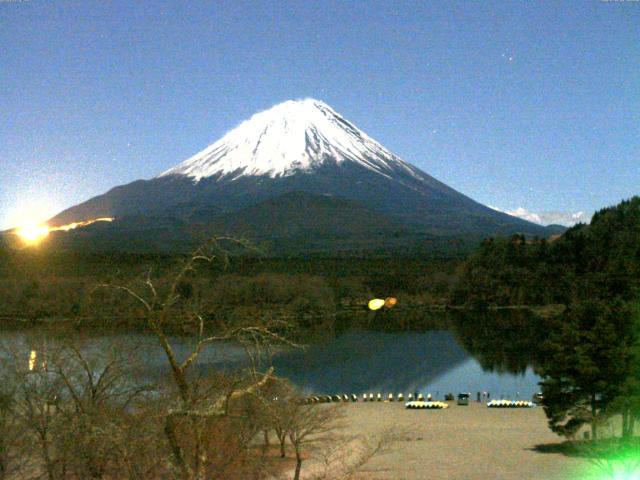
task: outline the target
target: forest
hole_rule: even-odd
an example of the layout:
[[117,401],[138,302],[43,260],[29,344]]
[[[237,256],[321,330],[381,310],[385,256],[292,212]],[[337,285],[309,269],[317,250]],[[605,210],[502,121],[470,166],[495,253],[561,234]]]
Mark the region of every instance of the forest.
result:
[[452,303],[458,305],[523,305],[568,304],[574,299],[594,295],[605,298],[620,297],[626,300],[636,297],[640,281],[640,197],[634,197],[615,206],[603,209],[595,213],[589,225],[577,224],[556,239],[529,239],[516,235],[506,238],[494,238],[483,241],[480,247],[464,262],[451,295]]
[[[493,306],[561,305],[562,313],[549,319],[541,319],[532,331],[527,332],[512,322],[508,328],[517,330],[534,345],[536,372],[540,375],[545,410],[551,430],[572,439],[583,426],[589,425],[592,440],[605,436],[604,441],[590,445],[604,455],[625,454],[638,448],[635,425],[640,415],[640,197],[633,198],[596,212],[589,225],[577,225],[555,240],[527,239],[521,236],[485,240],[479,249],[463,263],[451,296],[452,303],[483,311]],[[612,418],[620,418],[620,426],[616,429],[622,441],[615,441],[615,434],[601,432]],[[484,342],[474,335],[478,350],[503,351],[505,345],[487,349],[491,342]],[[518,344],[508,340],[506,344]]]
[[[521,373],[532,365],[539,378],[549,428],[570,441],[563,448],[587,448],[595,458],[628,456],[638,448],[637,426],[640,416],[640,196],[597,212],[589,225],[576,225],[557,238],[540,239],[521,236],[487,239],[467,258],[316,257],[272,258],[228,255],[224,245],[213,242],[191,256],[59,253],[0,250],[0,319],[5,329],[39,325],[68,340],[33,370],[16,369],[6,362],[0,399],[0,428],[7,432],[0,445],[0,469],[25,471],[20,458],[28,458],[51,478],[136,478],[146,475],[191,479],[264,476],[271,436],[275,435],[283,453],[289,444],[296,459],[296,479],[300,473],[307,438],[331,432],[338,413],[314,408],[305,409],[295,402],[298,392],[257,359],[272,348],[297,347],[315,332],[334,335],[355,327],[389,331],[404,330],[450,329],[485,369]],[[160,384],[135,389],[129,380],[134,362],[125,351],[88,352],[82,347],[86,331],[103,332],[120,329],[139,329],[152,333],[165,353],[171,375]],[[194,374],[194,362],[208,345],[229,341],[238,342],[256,362],[248,371],[204,377]],[[396,307],[375,312],[366,310],[369,298],[397,297]],[[190,340],[191,350],[181,357],[174,352],[171,338],[177,334]],[[378,439],[374,443],[360,442],[363,463],[389,439]],[[25,354],[6,348],[2,354],[3,361]],[[577,434],[587,429],[591,442],[577,442]],[[11,432],[39,440],[28,446]],[[251,447],[260,433],[264,438],[262,451]],[[151,455],[166,460],[163,464],[146,462]],[[222,452],[220,440],[231,450]],[[103,436],[105,430],[121,437]]]
[[[370,298],[394,296],[400,299],[395,317],[415,317],[421,307],[430,306],[441,308],[447,305],[450,291],[455,282],[459,259],[355,257],[279,258],[254,256],[232,256],[229,261],[201,268],[182,280],[181,288],[197,291],[202,300],[201,307],[208,320],[217,317],[233,315],[254,315],[257,311],[296,317],[307,327],[326,326],[327,318],[341,318],[347,315],[366,316],[366,304]],[[58,253],[53,255],[43,251],[0,251],[5,261],[0,263],[0,291],[3,301],[0,305],[0,317],[7,327],[19,320],[18,325],[57,321],[79,323],[88,328],[135,328],[139,323],[123,299],[104,289],[96,289],[97,284],[142,284],[149,276],[160,284],[170,282],[176,266],[185,260],[186,256]],[[377,323],[386,323],[391,315],[379,316]],[[401,318],[397,323],[401,326],[407,323]]]

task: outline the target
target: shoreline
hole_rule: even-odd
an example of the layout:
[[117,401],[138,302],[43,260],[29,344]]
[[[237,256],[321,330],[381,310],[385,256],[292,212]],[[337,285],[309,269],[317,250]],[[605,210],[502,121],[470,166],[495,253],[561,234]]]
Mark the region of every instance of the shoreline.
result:
[[503,409],[487,408],[485,403],[470,402],[469,406],[459,406],[449,401],[450,408],[439,410],[409,410],[400,402],[359,402],[345,405],[341,410],[344,415],[343,424],[337,433],[373,438],[392,428],[401,433],[400,439],[391,446],[389,452],[374,458],[365,465],[367,479],[443,480],[460,479],[503,479],[560,480],[568,478],[585,478],[585,472],[594,468],[588,460],[566,456],[554,450],[553,446],[565,441],[548,429],[545,415],[542,407]]

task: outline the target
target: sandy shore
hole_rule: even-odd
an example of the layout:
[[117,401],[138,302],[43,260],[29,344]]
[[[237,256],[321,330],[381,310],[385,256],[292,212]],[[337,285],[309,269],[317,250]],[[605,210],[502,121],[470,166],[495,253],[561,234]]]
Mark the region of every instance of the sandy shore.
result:
[[556,453],[542,453],[534,449],[538,445],[558,444],[563,440],[548,429],[546,419],[542,408],[522,409],[490,409],[473,401],[468,407],[453,404],[446,410],[407,410],[402,403],[376,403],[347,404],[344,408],[344,432],[350,434],[374,436],[392,427],[405,432],[389,452],[370,461],[366,466],[369,472],[361,478],[376,479],[426,479],[430,480],[473,479],[528,479],[551,480],[586,478],[585,471],[594,469],[586,460],[567,457]]

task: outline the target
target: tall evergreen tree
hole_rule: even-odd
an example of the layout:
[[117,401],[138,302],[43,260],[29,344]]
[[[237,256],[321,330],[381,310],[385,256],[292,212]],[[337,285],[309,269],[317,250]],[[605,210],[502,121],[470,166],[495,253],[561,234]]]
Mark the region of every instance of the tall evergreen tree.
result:
[[633,436],[636,422],[640,422],[640,305],[635,304],[634,315],[632,326],[633,337],[629,343],[630,364],[629,373],[617,397],[610,406],[610,412],[620,414],[622,421],[622,438],[627,439]]
[[573,305],[565,313],[558,328],[552,333],[545,346],[547,355],[540,371],[542,378],[541,386],[549,425],[554,432],[571,437],[585,424],[590,424],[593,439],[598,437],[597,424],[612,412],[612,407],[624,392],[625,386],[632,376],[634,367],[634,356],[633,349],[637,342],[637,333],[634,328],[630,306],[618,300],[607,302],[592,299]]

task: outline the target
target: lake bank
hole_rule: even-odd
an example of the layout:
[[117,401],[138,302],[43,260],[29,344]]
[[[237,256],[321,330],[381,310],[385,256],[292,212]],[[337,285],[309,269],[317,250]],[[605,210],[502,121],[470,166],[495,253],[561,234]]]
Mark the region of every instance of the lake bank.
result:
[[407,410],[402,403],[358,403],[344,406],[344,424],[340,433],[373,437],[391,428],[401,431],[400,439],[386,454],[375,457],[365,465],[367,479],[449,480],[454,479],[504,479],[557,480],[569,478],[586,478],[583,472],[594,469],[587,460],[569,457],[556,453],[542,453],[535,447],[562,443],[563,439],[550,431],[542,408],[522,409],[488,409],[484,403],[473,402],[467,407],[451,404],[450,408],[443,410]]

